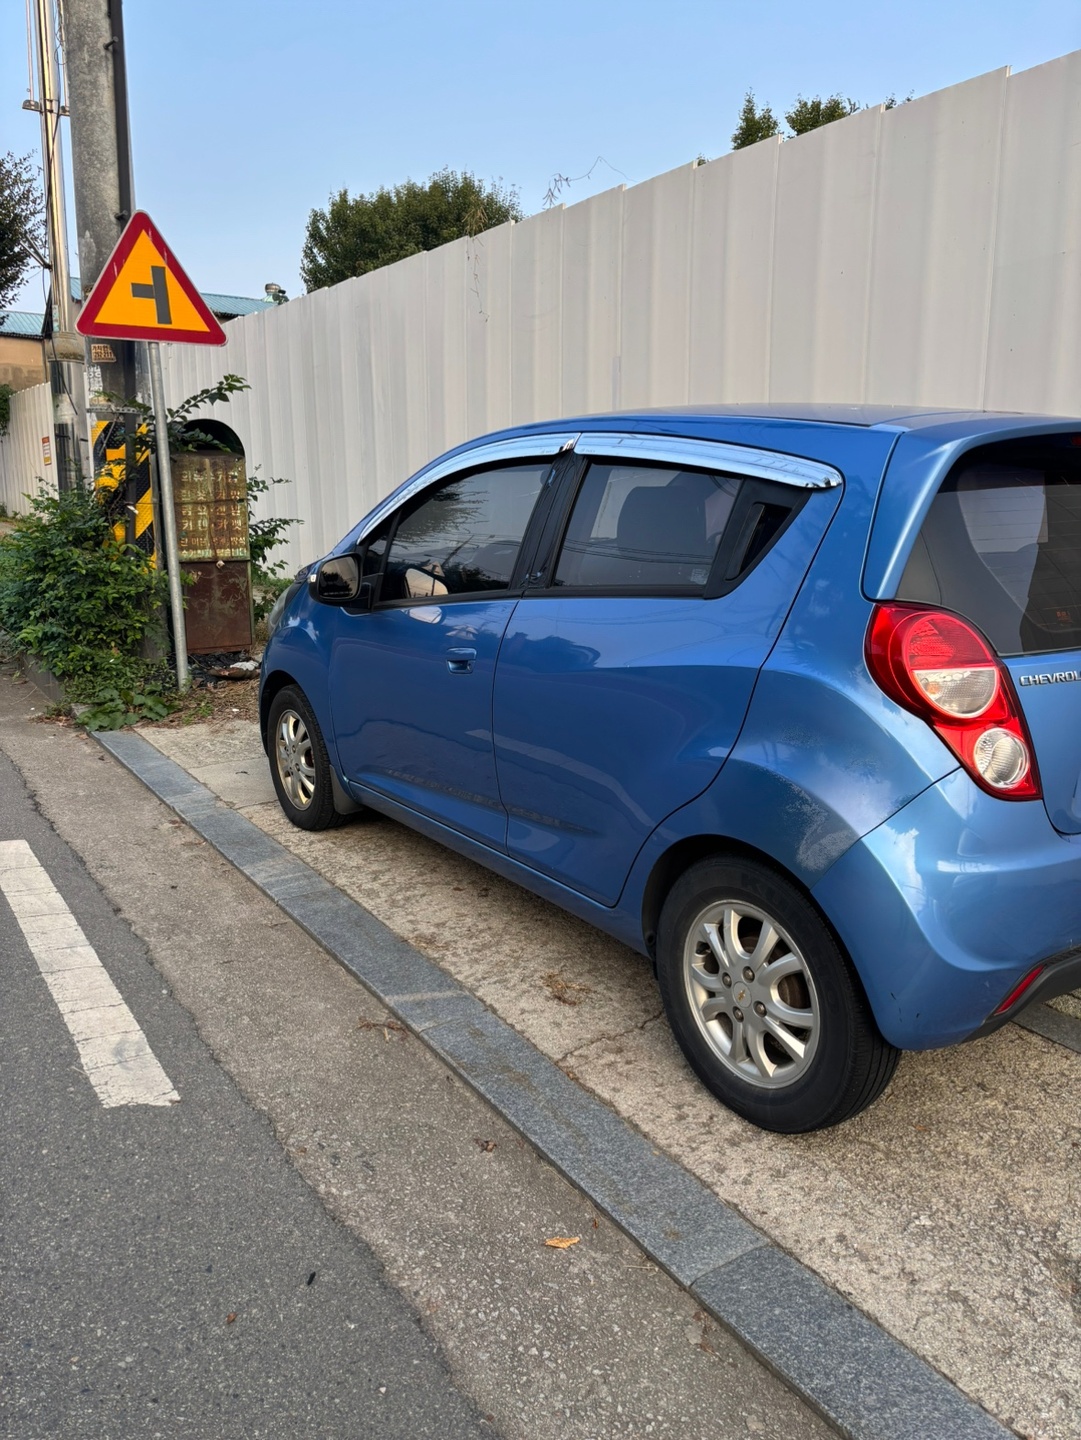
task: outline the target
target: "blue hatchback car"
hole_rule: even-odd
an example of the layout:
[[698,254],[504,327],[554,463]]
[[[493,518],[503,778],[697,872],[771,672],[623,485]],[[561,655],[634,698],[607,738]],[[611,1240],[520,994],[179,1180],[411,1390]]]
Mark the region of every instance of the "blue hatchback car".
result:
[[519,427],[460,446],[406,482],[292,585],[275,608],[260,681],[262,730],[280,803],[292,823],[314,831],[367,807],[399,819],[538,893],[652,957],[671,1027],[697,1075],[732,1110],[771,1131],[798,1132],[835,1124],[869,1104],[889,1082],[901,1049],[939,1047],[990,1032],[1029,1003],[1081,986],[1081,687],[1081,539],[1081,421],[1016,415],[828,406],[662,410]]

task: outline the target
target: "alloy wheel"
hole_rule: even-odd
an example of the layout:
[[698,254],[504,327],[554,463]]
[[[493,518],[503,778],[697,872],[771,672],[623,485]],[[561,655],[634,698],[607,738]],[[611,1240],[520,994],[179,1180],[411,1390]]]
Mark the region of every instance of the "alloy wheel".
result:
[[774,1090],[792,1084],[806,1071],[815,1054],[820,1036],[820,1008],[814,982],[803,956],[779,924],[764,911],[745,902],[727,899],[709,905],[688,929],[684,953],[683,978],[693,1017],[711,1049],[724,1065],[749,1085]]
[[275,756],[279,779],[290,802],[298,809],[304,810],[312,803],[316,782],[315,760],[311,738],[304,720],[295,710],[286,709],[279,718],[276,731]]

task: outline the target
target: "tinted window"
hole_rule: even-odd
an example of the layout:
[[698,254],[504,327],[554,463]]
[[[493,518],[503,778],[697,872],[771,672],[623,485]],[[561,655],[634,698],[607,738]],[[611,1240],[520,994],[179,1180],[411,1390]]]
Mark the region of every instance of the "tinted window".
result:
[[476,592],[497,591],[508,587],[522,539],[550,466],[550,461],[478,472],[458,478],[421,497],[402,512],[391,542],[380,597],[384,600],[417,599]]
[[562,587],[633,588],[704,587],[741,483],[732,477],[709,472],[635,465],[595,464],[589,467],[575,503],[553,582]]
[[1066,438],[1033,444],[987,447],[966,460],[949,476],[933,502],[902,577],[898,598],[945,606],[967,616],[982,629],[1001,655],[1034,653],[1081,648],[1081,457]]

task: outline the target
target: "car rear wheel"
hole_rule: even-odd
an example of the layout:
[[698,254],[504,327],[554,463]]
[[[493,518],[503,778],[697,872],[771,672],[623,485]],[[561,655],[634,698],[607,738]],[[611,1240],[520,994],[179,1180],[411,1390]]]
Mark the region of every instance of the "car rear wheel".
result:
[[303,692],[296,686],[287,686],[276,694],[271,703],[268,720],[270,763],[273,782],[282,809],[288,819],[297,827],[314,831],[328,829],[341,824],[346,817],[338,813],[335,805],[330,761],[319,726]]
[[805,896],[779,874],[756,862],[716,856],[693,865],[676,883],[663,908],[658,933],[658,978],[669,1023],[689,1062],[704,1084],[730,1109],[763,1128],[783,1133],[805,1132],[836,1124],[866,1107],[884,1090],[895,1069],[900,1053],[881,1037],[860,987],[829,928]]

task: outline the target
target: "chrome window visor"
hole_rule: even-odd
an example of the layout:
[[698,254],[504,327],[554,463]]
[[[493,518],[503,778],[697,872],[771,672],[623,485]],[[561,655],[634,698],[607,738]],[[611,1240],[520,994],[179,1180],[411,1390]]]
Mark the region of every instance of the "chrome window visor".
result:
[[373,511],[359,540],[365,539],[393,510],[431,485],[455,473],[498,462],[552,455],[571,450],[583,455],[602,455],[701,467],[759,478],[807,489],[828,489],[842,484],[841,474],[830,466],[802,458],[721,442],[673,436],[630,434],[623,432],[547,432],[514,437],[479,445],[435,463],[413,477],[403,488],[385,500]]
[[723,442],[690,438],[607,432],[589,432],[581,435],[573,446],[577,454],[657,461],[684,466],[693,466],[743,475],[807,489],[823,489],[837,487],[843,482],[840,473],[828,465],[801,458]]
[[579,437],[578,432],[547,432],[515,437],[480,445],[433,464],[419,473],[402,488],[384,501],[373,511],[360,539],[364,539],[396,508],[436,482],[458,472],[464,473],[477,467],[502,461],[549,456],[573,449]]

